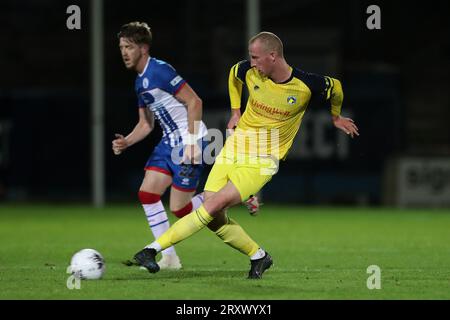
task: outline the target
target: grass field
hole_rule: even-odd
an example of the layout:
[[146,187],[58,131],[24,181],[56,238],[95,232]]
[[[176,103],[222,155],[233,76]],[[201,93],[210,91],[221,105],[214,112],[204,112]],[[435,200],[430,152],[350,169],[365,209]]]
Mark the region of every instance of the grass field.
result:
[[[82,206],[3,206],[0,211],[0,299],[257,299],[450,299],[450,210],[444,211],[342,208],[284,207],[266,205],[258,217],[250,217],[243,208],[232,209],[229,214],[246,229],[252,237],[270,252],[274,259],[274,266],[265,273],[262,280],[246,280],[249,264],[247,257],[224,245],[211,231],[203,230],[176,246],[184,267],[182,271],[162,271],[156,274],[150,274],[135,267],[127,267],[121,264],[121,260],[127,259],[152,240],[143,212],[138,205],[116,206],[98,210]],[[73,253],[82,248],[95,248],[105,256],[107,269],[103,279],[95,281],[82,281],[80,290],[68,290],[66,269]],[[381,290],[369,290],[366,285],[368,265],[378,265],[381,269]]]

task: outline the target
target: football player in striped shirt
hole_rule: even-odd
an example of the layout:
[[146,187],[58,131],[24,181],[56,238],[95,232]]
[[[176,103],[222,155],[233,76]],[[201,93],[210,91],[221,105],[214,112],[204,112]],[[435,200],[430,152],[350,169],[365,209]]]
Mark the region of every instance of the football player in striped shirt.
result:
[[[150,134],[154,128],[155,117],[163,131],[162,139],[151,154],[145,166],[145,175],[138,194],[149,224],[155,239],[164,233],[169,227],[169,221],[164,207],[161,201],[161,197],[170,186],[170,209],[173,214],[180,218],[198,208],[203,201],[203,192],[194,196],[204,165],[202,158],[202,152],[206,145],[206,141],[202,139],[207,135],[207,129],[202,120],[202,101],[190,86],[176,71],[171,65],[166,62],[150,56],[150,48],[152,44],[152,32],[146,23],[138,22],[132,22],[123,26],[118,34],[120,51],[124,63],[127,69],[136,71],[135,90],[137,96],[139,120],[133,130],[126,136],[116,133],[116,138],[112,142],[112,148],[115,154],[119,155],[129,147],[142,140]],[[162,251],[162,257],[158,264],[161,269],[181,269],[181,263],[173,245]],[[254,214],[260,207],[256,197],[251,197],[246,203],[250,213]],[[125,264],[131,265],[136,263],[129,260]]]

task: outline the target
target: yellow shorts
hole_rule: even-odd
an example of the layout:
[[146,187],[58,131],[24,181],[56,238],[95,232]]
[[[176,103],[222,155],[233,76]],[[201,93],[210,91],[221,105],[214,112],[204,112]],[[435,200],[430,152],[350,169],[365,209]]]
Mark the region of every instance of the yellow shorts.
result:
[[227,148],[223,148],[217,157],[209,175],[204,189],[205,191],[216,192],[222,189],[230,180],[239,192],[243,202],[261,190],[263,186],[267,183],[278,170],[278,160],[270,157],[260,157],[245,155],[230,155],[223,151]]

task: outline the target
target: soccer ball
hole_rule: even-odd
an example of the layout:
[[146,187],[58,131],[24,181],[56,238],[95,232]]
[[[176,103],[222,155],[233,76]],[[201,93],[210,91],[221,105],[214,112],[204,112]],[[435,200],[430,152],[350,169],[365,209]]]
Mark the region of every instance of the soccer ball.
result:
[[97,251],[93,249],[82,249],[73,255],[70,266],[70,271],[76,278],[81,279],[87,279],[91,280],[96,279],[100,279],[105,271],[105,263],[104,259],[101,254]]

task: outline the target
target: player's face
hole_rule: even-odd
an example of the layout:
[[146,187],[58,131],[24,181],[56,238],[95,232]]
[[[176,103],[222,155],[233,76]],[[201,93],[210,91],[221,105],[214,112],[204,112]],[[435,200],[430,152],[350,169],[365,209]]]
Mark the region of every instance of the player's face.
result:
[[140,46],[133,42],[132,42],[126,38],[121,37],[123,38],[120,38],[119,46],[121,53],[122,58],[127,69],[132,69],[133,71],[136,67],[142,56],[142,51]]
[[249,45],[249,54],[250,58],[251,66],[256,68],[262,75],[266,76],[270,76],[272,71],[273,63],[273,55],[263,46],[259,40],[255,40],[254,42]]

